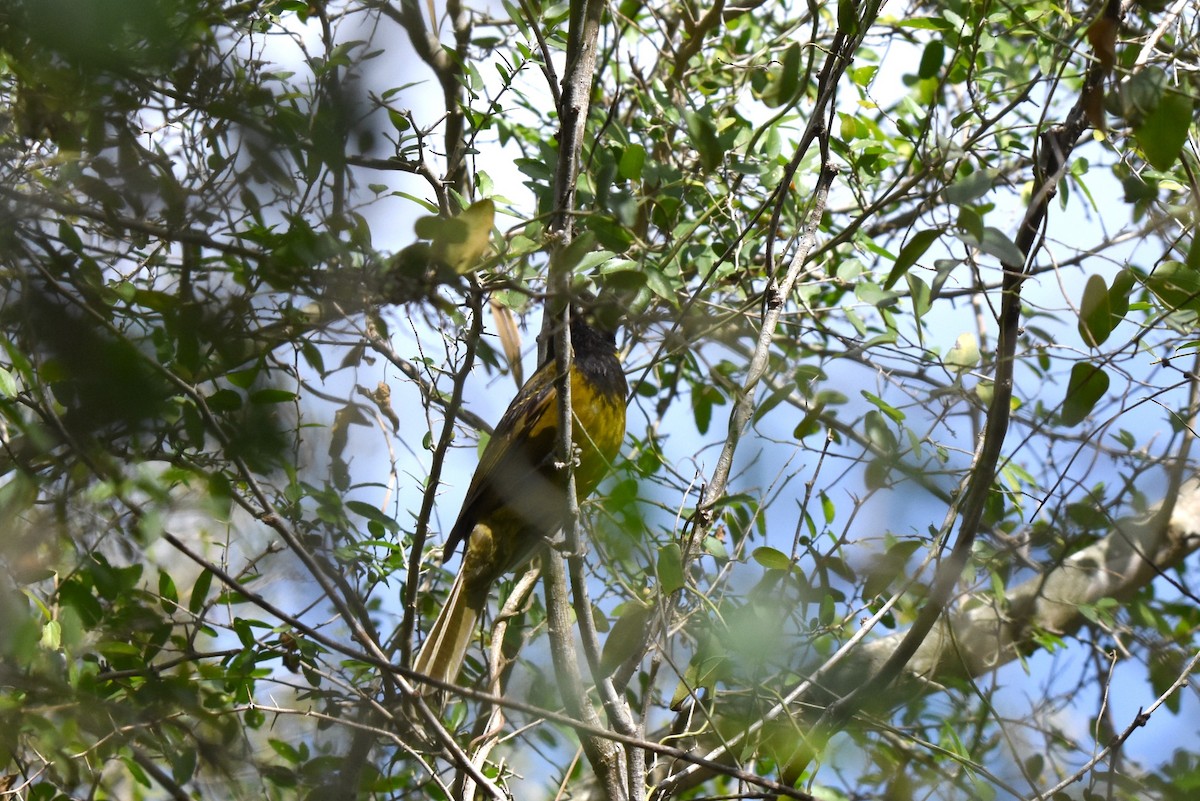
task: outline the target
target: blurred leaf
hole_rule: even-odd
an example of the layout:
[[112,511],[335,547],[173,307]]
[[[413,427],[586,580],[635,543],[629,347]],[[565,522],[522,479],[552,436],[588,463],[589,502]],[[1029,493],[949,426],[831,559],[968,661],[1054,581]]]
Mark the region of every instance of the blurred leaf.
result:
[[660,591],[665,594],[676,592],[686,586],[683,570],[682,554],[678,543],[670,543],[659,548],[657,563],[657,574],[660,585]]
[[1160,264],[1146,279],[1146,284],[1155,295],[1171,310],[1187,309],[1196,312],[1200,312],[1200,271],[1196,271],[1177,261],[1167,261]]
[[1155,107],[1134,129],[1135,138],[1150,164],[1156,169],[1166,171],[1174,165],[1187,139],[1193,116],[1194,103],[1191,97],[1176,91],[1166,91]]
[[336,459],[341,457],[348,443],[349,431],[349,425],[368,425],[371,423],[356,403],[349,403],[338,409],[334,415],[334,421],[330,429],[330,442],[328,452],[331,457]]
[[179,600],[176,588],[172,577],[165,571],[159,571],[158,592],[161,605],[164,611],[171,615],[174,612]]
[[992,188],[996,179],[996,172],[987,170],[976,170],[945,188],[943,194],[946,202],[956,205],[964,205],[986,195]]
[[763,103],[769,108],[778,108],[792,102],[798,95],[800,74],[802,70],[801,47],[799,42],[793,41],[785,50],[778,63],[773,63],[769,69],[767,86],[762,96]]
[[250,394],[249,399],[251,403],[260,405],[282,403],[287,403],[295,401],[298,397],[296,393],[286,390],[269,388],[256,391]]
[[689,144],[698,152],[704,171],[711,172],[721,165],[724,157],[724,150],[717,135],[716,128],[708,109],[700,111],[687,110],[684,115],[689,136]]
[[481,259],[490,246],[492,229],[494,223],[495,209],[493,200],[489,198],[474,203],[450,221],[439,233],[433,244],[434,255],[461,276],[477,268]]
[[646,156],[645,148],[641,144],[631,143],[623,148],[619,162],[618,171],[621,177],[627,180],[641,180]]
[[1005,266],[1018,268],[1024,264],[1025,256],[1013,241],[1003,232],[991,226],[984,228],[983,236],[978,245],[982,251],[1000,260]]
[[524,384],[523,367],[520,354],[521,346],[520,334],[512,310],[498,302],[494,296],[489,301],[489,306],[500,342],[511,374],[518,388]]
[[1102,367],[1085,362],[1081,362],[1074,365],[1060,412],[1064,425],[1073,426],[1085,420],[1099,401],[1103,398],[1109,387],[1109,377]]
[[752,551],[752,556],[756,562],[768,569],[782,570],[787,571],[792,567],[792,563],[787,555],[776,549],[765,546],[761,546]]
[[1080,306],[1080,315],[1078,325],[1079,332],[1085,343],[1090,347],[1097,347],[1107,339],[1114,323],[1109,301],[1109,289],[1100,275],[1092,274],[1086,284]]
[[241,408],[242,404],[242,396],[238,393],[229,389],[221,389],[206,398],[206,403],[210,410],[217,412],[225,412],[234,411]]
[[62,633],[61,624],[56,620],[51,620],[43,625],[42,629],[41,646],[46,649],[52,651],[56,651],[60,649],[62,644]]
[[928,79],[936,77],[939,73],[944,62],[945,47],[943,41],[935,37],[925,45],[918,68],[917,76],[922,79]]
[[944,363],[952,370],[960,374],[969,371],[978,365],[980,360],[980,351],[975,335],[969,332],[964,332],[957,337],[954,345],[944,358]]
[[1153,112],[1163,98],[1169,80],[1165,71],[1157,65],[1149,65],[1145,69],[1135,72],[1120,83],[1115,94],[1110,97],[1109,105],[1112,112],[1127,120],[1136,128],[1144,124],[1146,117]]
[[889,404],[882,398],[863,389],[860,394],[890,418],[897,423],[902,422],[906,419],[905,413]]
[[376,522],[383,526],[388,530],[394,533],[399,532],[399,524],[392,518],[374,506],[360,501],[352,500],[349,500],[344,503],[348,510],[365,518],[370,521]]
[[636,654],[644,645],[647,626],[655,609],[632,601],[624,604],[603,645],[600,663],[602,675],[610,675],[627,660]]
[[1129,310],[1130,300],[1136,279],[1132,271],[1128,269],[1123,269],[1117,273],[1109,290],[1108,304],[1113,317],[1112,325],[1113,329],[1124,319]]
[[[1087,37],[1098,60],[1106,72],[1111,71],[1115,63],[1116,57],[1116,45],[1120,16],[1119,6],[1107,2],[1101,7],[1105,10],[1088,26]],[[1110,13],[1110,9],[1116,9],[1115,13]]]
[[213,577],[213,573],[206,569],[200,573],[193,585],[188,604],[189,611],[194,615],[198,615],[205,604],[209,593]]

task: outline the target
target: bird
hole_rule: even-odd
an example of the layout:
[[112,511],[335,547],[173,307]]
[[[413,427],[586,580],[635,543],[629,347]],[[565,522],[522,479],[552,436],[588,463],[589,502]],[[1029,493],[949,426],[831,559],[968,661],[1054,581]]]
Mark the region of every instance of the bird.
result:
[[[478,619],[486,606],[492,585],[503,575],[525,565],[566,522],[566,471],[559,450],[558,362],[551,354],[522,386],[502,416],[484,450],[466,492],[463,505],[443,547],[443,559],[451,557],[464,542],[464,554],[456,579],[414,662],[414,670],[444,684],[455,684]],[[574,471],[577,502],[591,494],[616,458],[625,433],[627,383],[616,349],[615,326],[607,325],[589,310],[578,309],[570,315],[571,348],[570,387],[573,416],[572,441],[575,450]],[[425,684],[422,692],[434,692],[438,685]]]

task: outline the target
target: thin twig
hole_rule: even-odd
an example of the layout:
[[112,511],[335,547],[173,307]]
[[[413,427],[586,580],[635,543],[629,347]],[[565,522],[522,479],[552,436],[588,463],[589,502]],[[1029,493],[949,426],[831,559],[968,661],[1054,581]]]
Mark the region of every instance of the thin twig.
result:
[[1151,715],[1171,697],[1178,690],[1187,684],[1190,676],[1200,662],[1200,652],[1197,652],[1188,662],[1173,683],[1146,709],[1140,709],[1126,729],[1118,735],[1103,749],[1097,753],[1084,765],[1080,769],[1051,788],[1040,793],[1036,797],[1037,801],[1042,801],[1053,797],[1083,777],[1097,764],[1104,759],[1116,748],[1122,746],[1137,729],[1146,725]]

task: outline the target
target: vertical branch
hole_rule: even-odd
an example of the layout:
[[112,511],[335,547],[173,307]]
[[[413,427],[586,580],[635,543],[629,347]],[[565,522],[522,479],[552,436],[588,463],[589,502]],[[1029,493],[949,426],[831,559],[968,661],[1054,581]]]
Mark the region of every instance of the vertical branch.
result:
[[573,238],[576,189],[583,138],[590,105],[590,99],[596,63],[598,37],[604,5],[603,0],[573,0],[571,7],[566,69],[564,73],[562,93],[558,111],[560,119],[559,154],[554,177],[555,208],[550,223],[550,230],[557,233],[565,244]]
[[[470,28],[467,15],[459,2],[449,2],[446,6],[454,27],[456,44],[455,57],[451,57],[432,28],[427,27],[424,15],[416,0],[400,0],[397,8],[391,3],[383,3],[380,7],[383,13],[401,26],[407,34],[417,54],[432,70],[442,90],[445,113],[445,150],[447,162],[445,183],[464,195],[469,189],[466,170],[464,131],[464,118],[461,106],[462,97],[461,64],[465,63],[470,37]],[[448,213],[450,209],[442,208],[442,213]]]
[[[596,65],[597,44],[604,6],[603,0],[572,0],[566,66],[558,111],[560,116],[559,153],[554,176],[555,206],[549,226],[554,237],[550,267],[548,304],[543,317],[542,342],[548,342],[547,333],[552,331],[553,351],[557,365],[558,437],[559,456],[566,474],[567,507],[564,526],[568,552],[573,561],[580,559],[581,547],[577,528],[578,510],[573,469],[573,418],[570,379],[571,350],[569,293],[572,263],[554,258],[573,240],[577,181]],[[570,618],[571,601],[562,557],[548,549],[544,552],[548,625],[556,675],[566,707],[574,717],[600,725],[581,682]],[[625,754],[612,741],[586,733],[581,736],[584,752],[610,799],[625,799],[642,788],[625,788]],[[576,604],[576,617],[581,620],[591,611]],[[576,586],[582,580],[581,571],[572,570]]]
[[[543,553],[548,630],[556,676],[566,710],[572,717],[598,729],[602,724],[584,689],[575,653],[567,579],[562,557],[551,548],[544,548]],[[614,742],[596,735],[580,732],[582,748],[609,801],[623,801],[629,797],[622,780],[624,775],[622,754]]]
[[465,131],[465,116],[461,107],[463,91],[459,75],[462,64],[466,63],[471,35],[469,16],[459,0],[447,0],[446,9],[454,31],[456,57],[452,63],[452,71],[448,71],[450,81],[442,81],[443,95],[446,112],[445,140],[447,163],[447,184],[465,196],[472,193],[472,185],[467,168],[467,147]]

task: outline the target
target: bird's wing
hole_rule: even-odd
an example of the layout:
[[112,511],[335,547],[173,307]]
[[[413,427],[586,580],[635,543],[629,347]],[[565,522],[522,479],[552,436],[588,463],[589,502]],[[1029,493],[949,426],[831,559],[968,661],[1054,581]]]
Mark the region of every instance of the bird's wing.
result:
[[554,362],[549,362],[537,371],[523,386],[498,423],[481,457],[465,496],[461,511],[448,537],[444,550],[445,555],[452,554],[467,538],[477,522],[509,503],[515,494],[545,494],[548,468],[555,457],[558,413]]

